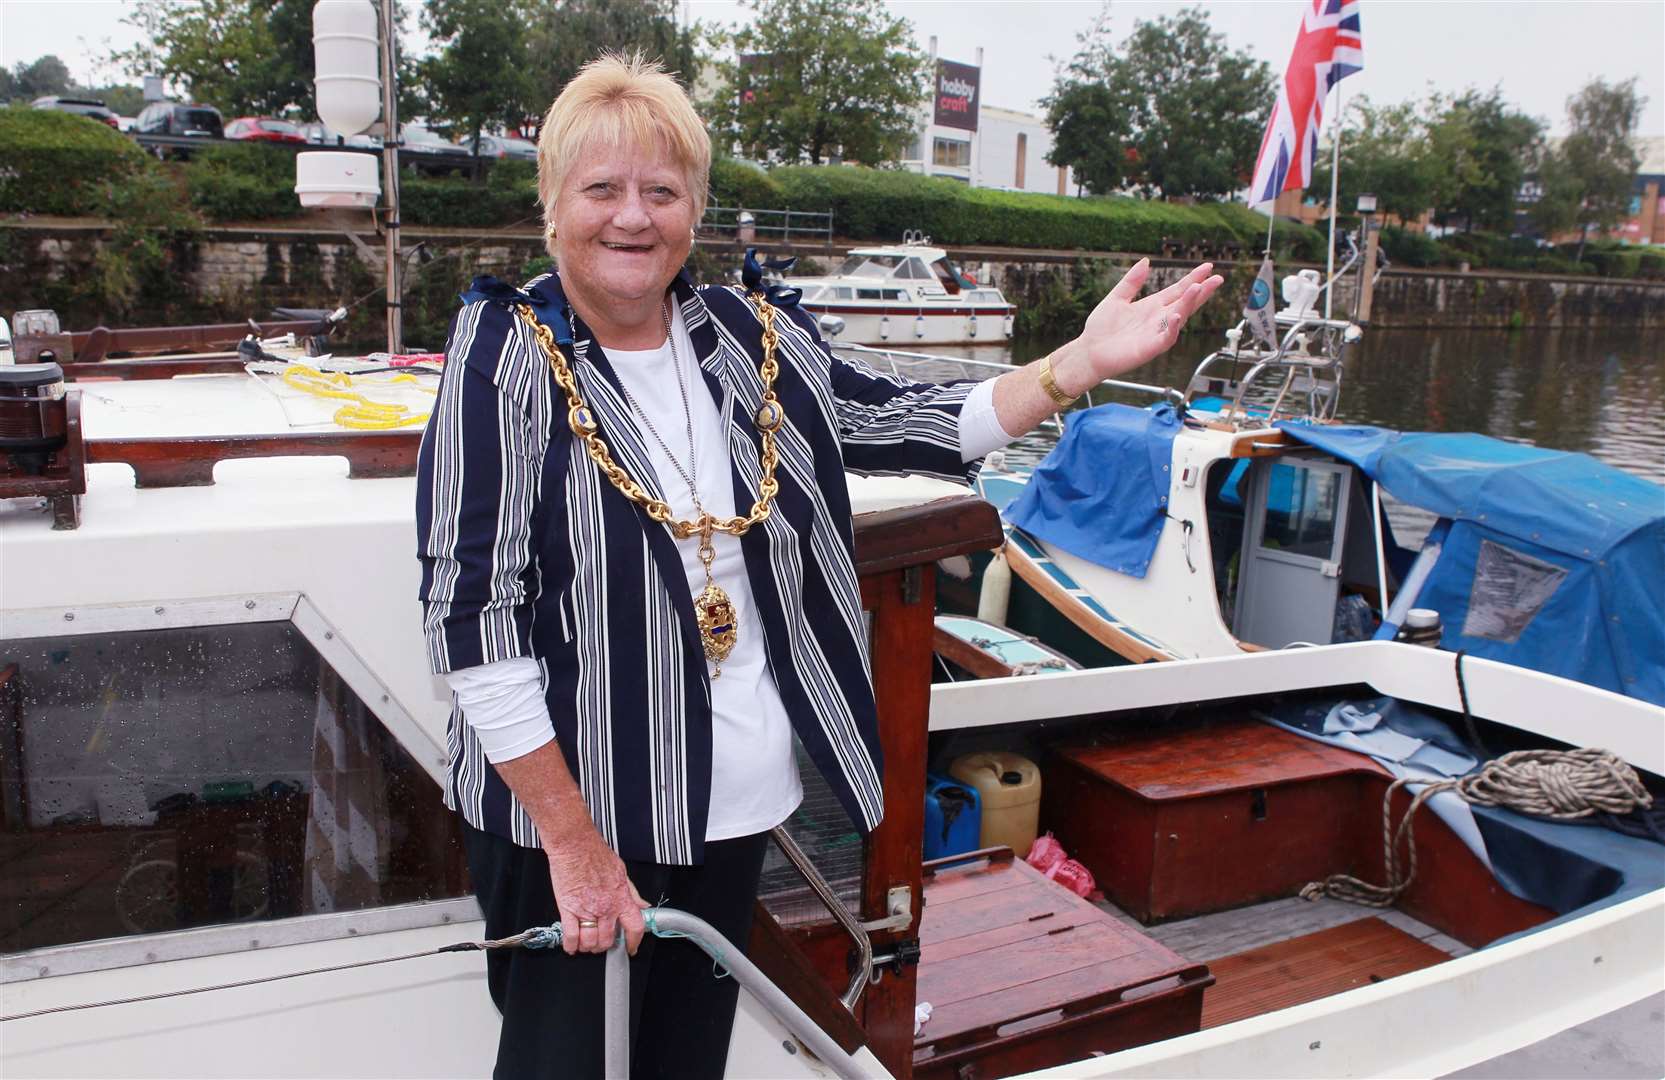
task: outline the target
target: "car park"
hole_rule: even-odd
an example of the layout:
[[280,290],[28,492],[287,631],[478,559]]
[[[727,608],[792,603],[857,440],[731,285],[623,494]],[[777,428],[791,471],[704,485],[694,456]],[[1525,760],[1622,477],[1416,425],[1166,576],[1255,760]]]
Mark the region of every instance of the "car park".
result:
[[225,126],[224,135],[226,139],[297,144],[304,144],[308,141],[298,126],[288,121],[270,117],[240,117]]
[[343,136],[329,127],[320,120],[300,125],[300,132],[307,143],[313,145],[379,151],[384,147],[380,135],[358,134],[350,136]]
[[453,173],[471,168],[470,155],[465,148],[449,141],[422,125],[406,123],[401,129],[400,163],[415,171],[432,174]]
[[32,103],[33,108],[68,112],[92,118],[119,130],[120,126],[118,116],[101,101],[95,99],[77,98],[50,95],[35,99]]

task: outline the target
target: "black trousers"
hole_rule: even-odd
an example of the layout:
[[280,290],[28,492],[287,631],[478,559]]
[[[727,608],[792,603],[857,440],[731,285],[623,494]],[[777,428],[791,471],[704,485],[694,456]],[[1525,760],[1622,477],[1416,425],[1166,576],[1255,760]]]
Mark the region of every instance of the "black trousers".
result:
[[[596,954],[567,955],[560,950],[510,949],[487,953],[488,986],[503,1019],[494,1079],[507,1080],[602,1077],[604,956]],[[686,939],[657,939],[649,933],[631,961],[631,1078],[720,1078],[724,1073],[738,990],[732,977],[716,978],[711,958]],[[626,861],[627,872],[644,900],[687,911],[711,924],[744,953],[768,834],[705,844],[705,864],[689,867]],[[464,824],[464,840],[475,893],[484,913],[487,938],[506,937],[527,928],[558,923],[546,855]]]

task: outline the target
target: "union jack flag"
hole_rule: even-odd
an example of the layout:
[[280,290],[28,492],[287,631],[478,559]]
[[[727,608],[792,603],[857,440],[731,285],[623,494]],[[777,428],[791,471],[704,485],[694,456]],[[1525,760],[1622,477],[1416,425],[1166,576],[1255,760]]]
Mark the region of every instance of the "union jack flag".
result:
[[1302,22],[1261,146],[1250,190],[1251,207],[1273,202],[1281,191],[1304,189],[1310,181],[1317,152],[1317,137],[1322,121],[1323,103],[1330,89],[1341,79],[1362,69],[1363,61],[1359,11],[1360,0],[1311,0]]

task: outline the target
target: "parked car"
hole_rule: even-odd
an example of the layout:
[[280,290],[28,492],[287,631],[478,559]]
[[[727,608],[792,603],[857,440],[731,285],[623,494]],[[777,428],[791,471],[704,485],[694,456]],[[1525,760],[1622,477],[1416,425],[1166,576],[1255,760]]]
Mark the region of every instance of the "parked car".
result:
[[298,126],[290,122],[270,117],[240,117],[225,126],[224,137],[233,140],[259,141],[298,144],[305,144],[307,140]]
[[199,104],[172,102],[155,102],[143,108],[137,119],[135,130],[141,134],[218,138],[224,138],[224,122],[221,114],[213,107]]
[[34,108],[68,112],[93,118],[119,130],[120,126],[117,115],[100,100],[74,98],[52,95],[38,98],[31,103]]
[[402,144],[400,148],[402,163],[417,171],[429,173],[448,173],[468,168],[470,155],[466,149],[445,139],[426,127],[415,124],[405,124],[401,130]]
[[537,146],[533,143],[516,137],[495,135],[484,135],[480,138],[478,152],[481,157],[532,161],[536,162],[538,155]]
[[314,121],[300,126],[301,133],[308,144],[321,146],[380,151],[383,147],[383,142],[380,136],[361,134],[345,137],[336,132],[321,121]]

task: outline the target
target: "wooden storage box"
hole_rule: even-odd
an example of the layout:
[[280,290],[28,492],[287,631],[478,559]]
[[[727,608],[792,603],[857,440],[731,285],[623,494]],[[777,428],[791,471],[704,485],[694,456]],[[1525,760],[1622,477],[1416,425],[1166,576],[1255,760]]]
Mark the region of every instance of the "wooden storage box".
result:
[[1191,963],[1045,877],[1003,848],[974,857],[961,856],[926,865],[916,1000],[932,1005],[932,1015],[914,1041],[914,1077],[924,1080],[1000,1077],[1073,1061],[1199,1030],[1203,991],[1214,981],[1204,965]]
[[1313,741],[1250,718],[1191,728],[1136,734],[1116,741],[1056,750],[1043,789],[1042,829],[1051,829],[1070,854],[1089,868],[1108,899],[1143,922],[1210,912],[1295,893],[1307,883],[1337,872],[1359,872],[1361,823],[1371,819],[1385,773],[1367,757]]

